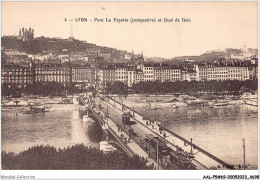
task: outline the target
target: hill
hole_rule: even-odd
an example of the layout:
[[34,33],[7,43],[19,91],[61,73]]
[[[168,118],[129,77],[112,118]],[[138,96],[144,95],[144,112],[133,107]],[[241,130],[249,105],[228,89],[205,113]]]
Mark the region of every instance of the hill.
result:
[[105,47],[101,46],[98,46],[94,44],[88,43],[84,41],[80,41],[75,39],[71,40],[67,39],[51,38],[42,37],[36,38],[34,40],[26,42],[16,38],[8,36],[5,36],[1,38],[2,42],[2,47],[6,48],[7,49],[15,49],[26,52],[26,53],[31,54],[37,54],[45,52],[51,52],[55,54],[60,54],[64,53],[63,49],[64,50],[68,50],[65,52],[73,54],[76,52],[81,52],[81,54],[88,54],[88,52],[92,52],[94,55],[111,54],[111,59],[124,59],[125,54],[127,54],[127,51],[118,50],[114,48]]
[[[82,55],[89,55],[89,53],[95,56],[99,55],[104,57],[105,61],[111,62],[111,60],[119,62],[123,62],[125,59],[125,55],[130,53],[126,51],[108,47],[98,46],[96,44],[92,44],[87,42],[74,39],[69,39],[49,38],[43,37],[36,38],[29,42],[24,42],[20,40],[13,36],[5,36],[1,38],[2,40],[2,47],[9,49],[17,49],[21,51],[24,51],[29,54],[37,54],[45,52],[51,52],[54,54],[61,54],[65,53],[70,54],[80,53]],[[245,52],[239,49],[228,48],[222,51],[215,51],[207,52],[199,56],[180,56],[172,58],[171,61],[182,61],[188,59],[194,60],[198,62],[205,61],[213,61],[222,58],[229,59],[233,56],[239,56]],[[163,58],[159,57],[146,57],[146,61],[151,61],[158,62],[169,61],[170,59]],[[256,56],[257,58],[258,51],[257,49],[247,48],[246,51],[247,55]]]
[[[207,52],[199,56],[183,56],[175,57],[171,60],[176,61],[182,61],[187,59],[194,60],[198,62],[205,61],[213,61],[222,58],[229,59],[233,56],[238,56],[242,54],[244,52],[240,49],[226,48],[228,49],[226,49],[222,51],[215,51]],[[246,53],[251,55],[252,56],[256,56],[257,58],[258,50],[256,49],[248,48]]]

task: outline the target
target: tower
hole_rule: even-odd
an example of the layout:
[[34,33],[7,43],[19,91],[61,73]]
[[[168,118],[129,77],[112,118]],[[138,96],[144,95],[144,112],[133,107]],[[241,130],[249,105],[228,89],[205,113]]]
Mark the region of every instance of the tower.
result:
[[71,34],[69,40],[73,40],[74,39],[73,34],[73,26],[71,22]]
[[132,48],[132,59],[134,59],[134,52]]
[[22,28],[22,37],[24,37],[24,28]]

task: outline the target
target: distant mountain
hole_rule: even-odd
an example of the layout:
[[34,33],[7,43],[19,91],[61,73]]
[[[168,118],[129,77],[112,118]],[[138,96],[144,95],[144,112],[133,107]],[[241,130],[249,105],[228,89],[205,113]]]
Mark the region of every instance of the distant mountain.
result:
[[198,62],[205,61],[211,61],[216,60],[222,58],[229,59],[233,57],[231,56],[242,56],[243,52],[244,53],[248,56],[256,56],[256,58],[258,54],[258,50],[257,49],[249,48],[244,52],[243,50],[239,49],[228,48],[223,51],[217,50],[219,51],[215,51],[207,52],[199,56],[181,56],[172,58],[173,61],[182,61],[187,59],[192,60],[194,60]]
[[145,59],[146,61],[159,62],[169,61],[170,59],[158,57],[145,57]]
[[[45,52],[51,52],[54,54],[61,54],[65,53],[72,54],[78,53],[83,55],[91,52],[93,56],[102,55],[109,58],[104,59],[108,62],[121,62],[125,61],[125,55],[128,55],[132,53],[126,51],[108,47],[98,46],[94,44],[74,39],[47,38],[42,36],[35,39],[29,42],[25,42],[19,39],[14,36],[5,36],[1,37],[2,43],[2,47],[9,49],[17,49],[21,51],[24,51],[29,54],[37,54]],[[207,52],[199,56],[180,56],[169,59],[158,57],[145,57],[146,62],[147,61],[161,62],[168,61],[182,61],[187,59],[191,60],[200,61],[209,61],[216,60],[220,58],[230,59],[233,56],[241,56],[241,54],[245,53],[249,56],[257,56],[259,50],[250,48],[244,49],[236,49],[228,48],[222,51],[221,50],[215,51]]]

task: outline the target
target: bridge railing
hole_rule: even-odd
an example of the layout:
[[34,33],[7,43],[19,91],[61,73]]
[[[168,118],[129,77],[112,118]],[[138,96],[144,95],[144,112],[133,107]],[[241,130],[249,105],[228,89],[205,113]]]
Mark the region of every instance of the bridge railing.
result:
[[[108,126],[108,128],[109,130],[116,139],[121,145],[120,147],[128,154],[131,156],[135,155],[135,154],[123,141],[112,128]],[[99,122],[102,122],[99,124],[104,124],[106,123],[104,119],[103,119],[90,107],[87,108],[90,109],[90,110],[95,116]]]
[[[198,146],[194,144],[192,144],[193,148],[197,149],[198,150],[207,156],[211,158],[217,162],[227,167],[228,168],[232,169],[232,166],[229,164],[218,158],[205,150]],[[173,135],[184,142],[185,142],[189,145],[191,145],[191,142],[187,140],[179,135],[169,130],[170,129],[165,128],[165,132],[166,131],[171,134]],[[135,110],[125,105],[122,105],[127,108],[131,111],[132,111],[136,114],[137,114],[142,117],[142,115]],[[111,100],[121,105],[121,103],[115,100],[110,97],[107,97]],[[139,122],[143,125],[144,125],[144,124],[136,119],[137,118],[131,117],[134,119]],[[165,139],[168,142],[172,144],[172,143]]]

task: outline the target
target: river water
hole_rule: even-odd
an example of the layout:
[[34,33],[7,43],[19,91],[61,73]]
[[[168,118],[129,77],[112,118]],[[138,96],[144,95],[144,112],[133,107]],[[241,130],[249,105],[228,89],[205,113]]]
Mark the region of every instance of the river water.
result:
[[84,122],[82,120],[83,112],[76,110],[71,110],[67,111],[61,110],[63,111],[53,111],[44,113],[28,114],[23,114],[16,112],[8,112],[2,111],[1,115],[2,127],[1,126],[2,134],[2,149],[8,152],[11,151],[17,153],[21,151],[25,150],[32,146],[37,145],[49,145],[62,148],[65,147],[83,143],[85,145],[99,148],[98,147],[98,143],[101,137],[100,133],[102,133],[99,126],[96,121]]
[[176,133],[189,140],[192,138],[194,143],[204,149],[228,163],[236,165],[243,164],[243,154],[242,139],[245,138],[246,150],[246,163],[251,165],[251,167],[257,169],[258,157],[258,112],[257,107],[243,104],[245,105],[230,105],[222,107],[190,108],[184,107],[175,109],[168,107],[156,110],[149,110],[139,107],[134,109],[153,120],[155,119],[165,123],[165,126]]
[[[202,148],[208,151],[219,158],[231,164],[243,164],[243,156],[242,139],[244,138],[246,142],[246,163],[257,168],[258,156],[258,132],[257,107],[253,107],[248,105],[229,105],[224,107],[188,108],[180,108],[174,109],[167,107],[156,110],[150,110],[140,107],[134,109],[146,116],[150,119],[154,119],[165,122],[167,128],[187,139],[193,138],[193,142]],[[49,145],[61,148],[74,145],[78,143],[82,143],[88,146],[98,147],[98,143],[101,139],[102,130],[96,122],[82,122],[83,113],[77,110],[61,111],[58,110],[45,113],[31,114],[23,114],[15,112],[2,111],[1,115],[2,127],[2,150],[16,152],[16,153],[25,150],[34,145],[41,144]]]

